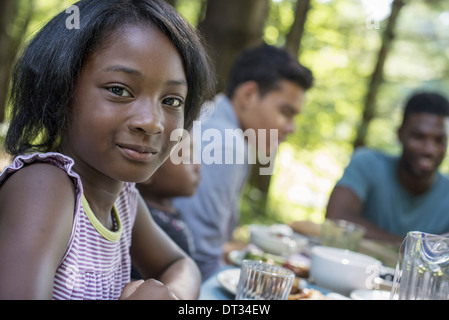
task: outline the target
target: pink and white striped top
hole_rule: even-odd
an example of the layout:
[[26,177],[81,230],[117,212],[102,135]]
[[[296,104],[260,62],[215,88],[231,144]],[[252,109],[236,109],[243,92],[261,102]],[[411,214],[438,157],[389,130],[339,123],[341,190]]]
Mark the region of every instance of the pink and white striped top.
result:
[[16,157],[12,164],[5,168],[0,176],[0,185],[11,174],[28,164],[39,162],[50,163],[66,171],[68,175],[74,182],[76,189],[76,204],[70,239],[63,257],[59,265],[55,275],[53,290],[53,299],[57,300],[64,299],[82,299],[95,300],[118,299],[124,287],[130,280],[131,261],[129,251],[131,243],[131,235],[136,213],[138,192],[133,183],[126,183],[115,204],[114,211],[115,224],[116,228],[112,231],[105,228],[96,218],[83,195],[83,189],[80,177],[72,169],[75,162],[70,158],[58,153],[33,154]]

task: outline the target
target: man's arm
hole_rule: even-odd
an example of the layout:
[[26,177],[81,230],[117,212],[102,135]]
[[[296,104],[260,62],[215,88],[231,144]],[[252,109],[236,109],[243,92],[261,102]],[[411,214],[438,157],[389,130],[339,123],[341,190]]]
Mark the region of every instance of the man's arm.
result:
[[363,203],[355,193],[349,188],[341,186],[336,186],[330,196],[327,207],[326,218],[348,220],[363,226],[366,230],[366,237],[373,239],[397,243],[402,241],[402,238],[387,232],[381,229],[374,224],[363,218],[361,214],[363,207]]

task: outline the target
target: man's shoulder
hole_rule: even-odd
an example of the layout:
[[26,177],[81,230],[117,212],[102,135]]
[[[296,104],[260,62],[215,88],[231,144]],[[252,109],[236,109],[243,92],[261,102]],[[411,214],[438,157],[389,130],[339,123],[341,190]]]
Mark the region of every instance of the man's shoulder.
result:
[[447,190],[449,189],[449,175],[440,171],[437,172],[439,185],[442,185],[446,191]]
[[354,155],[356,155],[366,157],[382,157],[386,156],[386,153],[383,152],[378,150],[367,147],[359,147],[354,150]]
[[239,128],[238,120],[230,100],[223,94],[217,94],[213,101],[208,102],[203,108],[201,116],[198,119],[202,126],[202,129],[209,128],[215,128],[219,130],[222,130],[230,128]]
[[356,149],[355,150],[352,157],[352,161],[355,161],[364,163],[368,165],[369,164],[376,164],[385,163],[389,162],[394,161],[395,157],[388,154],[384,152],[366,147],[360,147]]

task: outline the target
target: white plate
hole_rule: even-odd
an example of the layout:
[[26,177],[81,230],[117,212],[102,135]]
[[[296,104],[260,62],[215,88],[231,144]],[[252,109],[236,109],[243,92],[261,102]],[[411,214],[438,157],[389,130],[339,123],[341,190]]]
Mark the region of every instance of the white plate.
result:
[[232,250],[228,255],[228,259],[234,264],[237,266],[241,266],[241,264],[246,254],[246,251],[244,250]]
[[234,268],[230,269],[227,269],[222,271],[217,274],[217,279],[218,281],[223,287],[225,289],[230,293],[235,295],[237,291],[237,288],[240,275],[240,268]]
[[390,292],[385,290],[375,290],[363,289],[359,289],[351,292],[350,297],[354,300],[389,300],[390,296]]

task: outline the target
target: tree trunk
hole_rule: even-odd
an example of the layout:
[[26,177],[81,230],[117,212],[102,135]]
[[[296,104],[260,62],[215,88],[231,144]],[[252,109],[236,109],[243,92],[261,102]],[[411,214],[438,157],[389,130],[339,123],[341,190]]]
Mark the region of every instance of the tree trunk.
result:
[[[298,56],[302,37],[304,32],[305,23],[307,18],[307,14],[310,8],[310,0],[297,0],[296,4],[295,13],[295,17],[294,21],[286,38],[286,42],[285,49],[295,56]],[[259,175],[260,169],[266,167],[257,162],[252,168],[249,180],[249,183],[260,191],[260,195],[265,198],[268,193],[271,181],[271,175]]]
[[[286,42],[285,49],[295,56],[298,56],[302,37],[304,33],[306,18],[307,20],[307,14],[310,8],[310,0],[297,0],[295,10],[295,18],[293,23],[286,38]],[[256,163],[252,168],[249,180],[249,183],[260,191],[260,195],[265,198],[268,193],[271,180],[271,175],[259,175],[260,169],[261,168],[265,167],[259,163]]]
[[299,55],[299,51],[302,37],[304,33],[306,18],[307,20],[307,14],[310,8],[310,0],[297,0],[296,4],[295,13],[295,17],[294,21],[286,38],[286,42],[285,49],[295,56]]
[[[5,122],[5,115],[9,93],[9,82],[11,69],[14,59],[26,33],[27,28],[34,10],[33,0],[20,1],[14,0],[0,1],[0,123]],[[20,19],[16,19],[20,7],[26,8],[26,11],[21,15]],[[15,33],[12,32],[12,25],[15,24]]]
[[225,1],[221,0],[208,0],[207,9],[205,18],[198,26],[204,37],[208,47],[210,55],[214,62],[218,82],[217,87],[217,91],[224,91],[229,71],[237,55],[244,49],[262,42],[265,22],[268,15],[269,4],[269,0],[229,0]]
[[12,61],[10,55],[12,41],[11,26],[17,11],[18,5],[17,0],[4,0],[0,2],[0,123],[4,122],[5,118],[5,110],[7,101],[9,84],[10,69]]
[[357,136],[353,144],[354,148],[360,147],[365,145],[369,126],[370,123],[375,116],[376,110],[375,111],[377,93],[383,81],[383,71],[388,52],[390,51],[394,36],[394,31],[399,13],[401,9],[405,4],[402,0],[394,0],[392,7],[390,16],[388,20],[388,23],[383,35],[382,45],[379,52],[376,66],[372,75],[365,100],[364,109],[361,123],[358,128],[357,132]]

